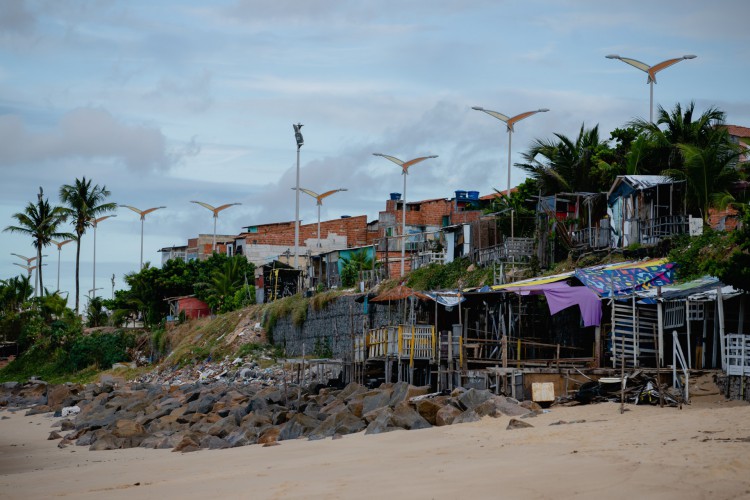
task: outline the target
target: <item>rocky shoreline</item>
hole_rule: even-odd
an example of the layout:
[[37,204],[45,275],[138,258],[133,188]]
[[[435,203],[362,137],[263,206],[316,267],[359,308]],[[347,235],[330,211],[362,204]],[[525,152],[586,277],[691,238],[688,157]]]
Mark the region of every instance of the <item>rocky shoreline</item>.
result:
[[[178,385],[108,380],[95,384],[65,384],[53,386],[37,379],[24,383],[10,382],[3,384],[0,393],[0,408],[28,408],[27,414],[54,412],[59,419],[48,439],[60,439],[58,446],[86,446],[91,450],[106,450],[139,447],[187,452],[202,449],[219,449],[258,444],[273,446],[285,440],[304,438],[316,440],[360,432],[375,434],[403,429],[410,430],[476,421],[485,416],[532,416],[542,410],[536,405],[493,394],[488,390],[458,389],[449,394],[429,393],[429,387],[415,387],[404,382],[382,385],[374,390],[353,382],[341,389],[318,385],[307,387],[237,377],[233,380],[204,378],[200,381]],[[517,421],[516,425],[531,426],[525,422]]]

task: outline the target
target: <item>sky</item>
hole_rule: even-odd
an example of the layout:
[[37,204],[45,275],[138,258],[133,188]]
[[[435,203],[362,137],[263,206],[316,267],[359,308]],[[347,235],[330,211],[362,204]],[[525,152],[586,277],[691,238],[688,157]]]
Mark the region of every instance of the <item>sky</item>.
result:
[[[292,123],[302,123],[305,143],[300,152],[300,186],[315,191],[348,188],[324,200],[322,220],[363,214],[374,220],[391,192],[402,192],[401,168],[373,153],[385,153],[405,160],[424,155],[439,155],[409,169],[407,200],[452,197],[455,190],[477,190],[483,195],[506,189],[508,136],[503,122],[470,108],[480,106],[509,115],[548,107],[514,126],[511,153],[514,164],[535,139],[551,139],[556,132],[574,138],[582,126],[599,126],[601,137],[637,118],[649,118],[649,91],[645,72],[604,56],[615,53],[651,64],[690,53],[698,56],[659,72],[654,90],[655,107],[694,102],[700,113],[713,105],[724,111],[730,124],[749,126],[750,36],[750,1],[698,1],[490,0],[368,1],[350,0],[144,0],[2,0],[0,12],[0,227],[15,224],[12,214],[22,211],[42,187],[52,203],[59,203],[59,188],[84,176],[111,191],[110,201],[145,208],[167,206],[145,217],[144,260],[159,266],[162,247],[186,244],[188,238],[214,232],[211,212],[189,201],[198,200],[214,205],[241,203],[220,213],[216,232],[237,235],[244,226],[295,220],[296,152]],[[123,276],[139,267],[141,222],[136,213],[120,208],[115,218],[101,222],[97,230],[95,278],[93,234],[90,229],[81,240],[81,293],[100,286],[98,294],[110,297],[112,274],[117,289],[125,287]],[[12,254],[35,255],[29,238],[0,231],[0,280],[25,272]],[[74,291],[75,243],[60,251],[60,290]],[[44,271],[45,286],[57,289],[58,249],[49,246]],[[305,224],[317,222],[315,199],[300,197],[300,217]],[[523,171],[511,169],[513,186],[524,180]]]

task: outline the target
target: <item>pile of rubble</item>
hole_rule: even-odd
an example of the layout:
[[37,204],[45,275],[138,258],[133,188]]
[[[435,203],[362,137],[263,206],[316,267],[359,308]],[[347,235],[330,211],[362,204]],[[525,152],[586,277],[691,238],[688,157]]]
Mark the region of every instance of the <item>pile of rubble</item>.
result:
[[257,361],[246,361],[241,358],[232,359],[226,358],[220,361],[208,361],[203,363],[187,365],[183,367],[169,366],[150,371],[136,378],[131,382],[159,385],[181,385],[187,383],[197,382],[206,383],[218,381],[233,384],[258,384],[270,386],[282,383],[284,378],[284,372],[281,366],[276,364],[263,369]]
[[457,389],[449,394],[429,393],[429,387],[415,387],[404,382],[383,385],[375,390],[352,382],[343,389],[316,386],[307,388],[283,384],[206,382],[172,385],[146,383],[66,385],[50,386],[39,380],[24,384],[7,383],[2,386],[0,406],[33,406],[29,413],[56,412],[60,432],[54,431],[49,439],[60,439],[58,446],[79,445],[94,450],[118,449],[131,447],[164,448],[185,452],[203,448],[217,449],[256,444],[273,445],[285,440],[303,438],[314,440],[364,431],[367,435],[403,429],[417,429],[475,421],[485,417],[533,415],[541,410],[535,403],[518,401],[483,390]]

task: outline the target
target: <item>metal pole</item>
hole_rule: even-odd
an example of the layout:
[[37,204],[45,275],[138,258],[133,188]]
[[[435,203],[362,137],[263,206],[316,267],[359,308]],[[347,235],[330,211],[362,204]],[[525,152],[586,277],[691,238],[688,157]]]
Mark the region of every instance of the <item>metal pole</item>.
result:
[[59,285],[60,279],[60,268],[61,250],[61,246],[58,246],[58,257],[57,276],[57,291],[61,290],[60,289]]
[[317,240],[317,245],[320,249],[321,245],[320,241],[321,239],[321,206],[322,205],[318,204],[318,213],[317,236],[318,242]]
[[295,240],[294,247],[295,245],[294,258],[294,265],[295,269],[298,269],[299,236],[299,199],[300,177],[300,148],[298,144],[297,153],[296,180],[295,198],[296,196],[295,213]]
[[93,282],[92,287],[93,291],[93,295],[92,299],[96,297],[96,288],[95,284],[96,268],[96,242],[97,224],[95,220],[93,227],[94,227],[94,231],[93,254]]
[[[510,197],[511,191],[511,153],[512,135],[512,131],[509,127],[508,132],[509,139],[508,150],[508,163],[507,182],[506,197],[509,204],[512,208]],[[514,236],[514,211],[511,207],[511,238],[515,237]]]
[[654,124],[653,123],[653,89],[654,81],[652,80],[648,83],[650,83],[650,123]]
[[141,216],[141,236],[140,257],[140,270],[144,269],[143,268],[143,248],[144,228],[144,221],[145,217]]
[[212,249],[212,253],[216,253],[216,229],[218,214],[214,212],[214,223],[213,238]]
[[406,235],[406,228],[405,230],[406,222],[406,177],[407,173],[405,170],[403,173],[404,182],[403,185],[403,192],[402,215],[402,230],[401,253],[401,271],[400,276],[403,277],[405,272],[405,257]]

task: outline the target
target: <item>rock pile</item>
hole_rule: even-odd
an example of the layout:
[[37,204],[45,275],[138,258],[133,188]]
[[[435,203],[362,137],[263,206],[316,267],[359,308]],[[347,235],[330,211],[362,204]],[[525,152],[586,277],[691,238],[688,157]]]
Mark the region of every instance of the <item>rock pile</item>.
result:
[[343,389],[313,387],[306,389],[296,386],[252,384],[230,384],[220,381],[174,385],[132,383],[119,386],[107,383],[83,385],[70,384],[50,386],[39,380],[25,384],[9,383],[2,385],[0,406],[33,406],[29,413],[54,412],[60,417],[64,408],[78,407],[81,411],[59,421],[62,432],[50,435],[50,440],[60,436],[60,447],[74,444],[94,450],[118,449],[131,447],[164,448],[185,452],[201,449],[219,449],[253,444],[274,445],[281,441],[305,437],[311,441],[363,431],[372,434],[404,429],[419,429],[475,421],[485,416],[521,416],[533,410],[510,398],[495,395],[486,390],[456,389],[450,394],[429,393],[429,387],[416,387],[403,382],[382,385],[374,390],[352,382]]

